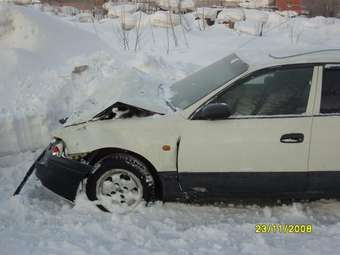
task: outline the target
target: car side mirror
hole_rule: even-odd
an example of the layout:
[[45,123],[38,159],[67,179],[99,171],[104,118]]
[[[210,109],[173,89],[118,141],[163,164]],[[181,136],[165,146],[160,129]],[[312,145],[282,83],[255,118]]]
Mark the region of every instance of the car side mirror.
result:
[[210,103],[212,104],[208,104],[202,107],[200,110],[194,117],[195,120],[222,120],[227,119],[232,115],[231,110],[228,104],[224,103]]

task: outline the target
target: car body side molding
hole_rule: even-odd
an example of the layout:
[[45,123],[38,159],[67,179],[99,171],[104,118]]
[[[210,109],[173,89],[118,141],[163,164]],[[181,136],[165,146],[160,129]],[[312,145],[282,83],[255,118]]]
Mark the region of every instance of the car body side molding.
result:
[[195,172],[183,172],[178,174],[179,182],[177,185],[177,174],[175,171],[161,172],[159,174],[163,189],[163,197],[164,201],[202,201],[206,202],[211,201],[227,201],[241,199],[302,199],[335,198],[340,198],[340,170],[338,171],[325,171],[311,172],[305,171],[295,172],[291,171],[273,172],[208,172],[201,173]]

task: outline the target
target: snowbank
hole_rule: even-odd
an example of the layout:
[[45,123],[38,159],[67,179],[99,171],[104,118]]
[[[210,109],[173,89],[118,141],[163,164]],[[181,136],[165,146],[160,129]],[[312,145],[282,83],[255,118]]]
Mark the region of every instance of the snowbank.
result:
[[128,31],[136,27],[137,21],[137,17],[136,15],[126,14],[128,15],[121,16],[120,19],[122,29]]
[[80,10],[74,7],[70,6],[62,6],[59,8],[57,8],[57,14],[61,16],[74,16],[80,14]]
[[192,11],[195,9],[195,5],[193,1],[194,0],[156,0],[156,2],[160,8],[164,9],[165,10],[170,10],[178,12],[179,11],[188,11],[188,10]]
[[263,23],[263,24],[267,23],[267,22],[269,18],[269,12],[254,10],[244,10],[245,14],[245,18],[247,21],[251,21]]
[[[157,105],[159,100],[157,87],[160,83],[159,74],[149,75],[123,63],[119,59],[125,59],[119,53],[109,48],[99,37],[100,31],[96,30],[90,33],[79,28],[80,25],[87,26],[87,24],[73,23],[64,21],[57,17],[44,14],[31,8],[13,7],[6,9],[2,7],[2,12],[8,16],[0,15],[6,22],[6,33],[0,40],[0,74],[2,78],[0,82],[0,155],[19,151],[32,150],[46,145],[50,139],[49,135],[50,131],[60,126],[57,120],[72,115],[72,119],[79,118],[88,119],[121,98],[144,100]],[[73,73],[74,67],[87,65],[88,69],[79,74]],[[110,26],[110,40],[112,37],[112,26]],[[169,69],[163,72],[170,76]],[[125,20],[125,26],[132,25]],[[92,30],[96,24],[90,24]],[[12,30],[7,26],[13,26]],[[7,21],[12,19],[12,23]]]
[[40,33],[38,24],[30,19],[26,19],[25,15],[21,12],[16,9],[10,8],[12,9],[8,8],[3,11],[5,19],[7,19],[7,21],[11,21],[10,26],[7,22],[7,28],[11,27],[10,31],[6,33],[8,34],[0,40],[0,47],[7,47],[11,49],[24,49],[31,52],[38,50],[38,39],[39,35],[42,36]]
[[150,16],[150,22],[152,26],[169,28],[172,27],[178,26],[180,23],[180,19],[179,15],[163,11],[160,11],[156,12]]
[[[73,89],[70,75],[74,67],[68,63],[77,55],[89,54],[107,48],[105,44],[92,35],[55,18],[45,15],[34,9],[19,7],[1,7],[1,13],[2,35],[5,30],[5,35],[0,37],[0,80],[0,139],[1,143],[0,154],[36,148],[45,145],[49,138],[49,130],[56,127],[57,119],[64,115],[74,102],[68,102],[67,96]],[[66,102],[57,101],[62,98]]]
[[297,17],[298,15],[299,14],[295,11],[288,10],[290,11],[277,11],[276,13],[280,15],[281,16],[291,18]]
[[217,22],[220,23],[231,21],[234,22],[241,21],[245,19],[245,13],[243,9],[233,8],[235,9],[224,9],[218,14],[217,18]]
[[[11,18],[14,29],[7,36],[0,41],[0,50],[5,51],[9,49],[21,51],[23,48],[41,59],[37,61],[40,65],[40,60],[49,63],[59,63],[67,60],[70,56],[107,48],[105,44],[89,33],[79,29],[61,20],[56,17],[52,17],[42,13],[37,10],[31,8],[17,7],[12,7],[8,10],[3,11]],[[69,43],[70,41],[74,41],[74,43]]]
[[235,26],[236,31],[240,32],[241,33],[245,33],[250,35],[259,36],[261,33],[262,28],[263,24],[262,22],[255,21],[249,20],[251,21],[244,21],[236,23]]
[[8,34],[12,31],[14,30],[13,18],[10,14],[10,10],[7,6],[3,5],[0,5],[0,38],[1,38]]
[[129,14],[134,14],[132,13],[136,12],[136,5],[129,4],[117,5],[111,2],[108,2],[103,5],[103,8],[107,10],[108,12],[108,17],[113,18],[117,18],[128,15]]
[[82,14],[78,14],[76,17],[76,20],[82,23],[87,23],[94,22],[94,18],[92,14],[88,13],[80,13]]
[[231,21],[236,23],[235,28],[238,32],[253,35],[260,35],[262,30],[264,26],[268,21],[269,17],[268,13],[264,11],[239,9],[237,8],[233,8],[231,9],[223,9],[218,15],[216,21],[220,24]]
[[285,17],[279,15],[278,13],[274,12],[268,12],[268,18],[266,26],[266,28],[273,28],[278,26],[283,23],[288,22],[288,19]]
[[201,7],[199,8],[197,8],[195,15],[196,18],[205,19],[207,19],[216,20],[218,12],[219,12],[223,9],[219,8]]

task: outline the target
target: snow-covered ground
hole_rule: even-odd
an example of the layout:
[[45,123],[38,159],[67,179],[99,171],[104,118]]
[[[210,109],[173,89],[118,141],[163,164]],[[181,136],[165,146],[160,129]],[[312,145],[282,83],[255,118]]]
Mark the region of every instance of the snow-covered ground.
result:
[[[152,254],[163,255],[174,254],[192,255],[233,254],[244,255],[301,254],[305,255],[318,254],[336,254],[340,247],[340,203],[335,201],[320,201],[308,203],[296,203],[288,205],[276,206],[241,205],[207,206],[189,205],[172,203],[164,204],[158,203],[148,207],[141,205],[132,213],[123,215],[117,214],[111,215],[100,211],[83,196],[79,197],[76,204],[73,208],[46,192],[33,177],[26,186],[22,194],[13,198],[11,194],[36,155],[32,153],[23,153],[16,155],[8,156],[0,158],[0,255],[17,254],[24,255],[28,254],[41,255],[53,254],[57,255],[118,254],[125,254],[129,255],[142,254],[148,255]],[[255,233],[255,225],[260,223],[313,224],[313,234],[261,234]]]
[[[223,254],[332,254],[340,249],[340,203],[336,201],[324,201],[267,207],[240,205],[236,206],[200,206],[176,204],[156,204],[147,208],[141,206],[129,215],[110,215],[100,212],[81,195],[74,208],[48,195],[34,178],[26,185],[23,194],[11,199],[14,189],[37,154],[29,151],[43,148],[49,140],[49,132],[53,129],[59,127],[58,120],[77,111],[80,116],[87,113],[95,105],[99,108],[105,108],[119,98],[143,98],[154,101],[157,87],[161,83],[168,85],[194,71],[219,59],[235,50],[248,60],[263,59],[272,51],[285,53],[289,50],[309,50],[340,47],[340,20],[320,17],[311,19],[300,17],[291,20],[273,13],[267,13],[250,10],[244,12],[246,20],[238,23],[234,31],[221,24],[209,27],[194,19],[193,13],[181,17],[184,25],[174,27],[175,39],[172,30],[151,25],[149,17],[136,13],[132,14],[140,29],[139,44],[135,45],[136,29],[123,33],[121,29],[122,18],[102,20],[94,23],[80,23],[78,17],[58,17],[50,13],[44,13],[32,7],[21,7],[0,3],[0,209],[0,255],[18,254]],[[255,223],[313,224],[313,234],[255,234]],[[258,28],[257,23],[265,19],[263,38],[252,35]],[[73,72],[79,66],[85,66],[82,73]],[[128,40],[123,43],[124,34]]]

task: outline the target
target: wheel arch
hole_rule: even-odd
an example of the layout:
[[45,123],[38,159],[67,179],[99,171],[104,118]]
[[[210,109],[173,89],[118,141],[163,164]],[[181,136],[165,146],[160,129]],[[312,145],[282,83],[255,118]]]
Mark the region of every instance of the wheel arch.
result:
[[120,148],[110,147],[106,147],[108,148],[103,148],[93,151],[86,156],[86,161],[88,161],[90,165],[95,165],[98,161],[107,156],[112,154],[121,153],[127,154],[136,157],[136,158],[144,163],[150,171],[155,181],[156,191],[156,196],[157,200],[162,200],[163,198],[163,190],[162,183],[159,177],[157,170],[151,162],[143,156],[135,152],[128,150]]

